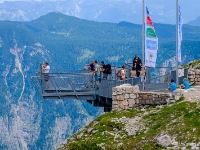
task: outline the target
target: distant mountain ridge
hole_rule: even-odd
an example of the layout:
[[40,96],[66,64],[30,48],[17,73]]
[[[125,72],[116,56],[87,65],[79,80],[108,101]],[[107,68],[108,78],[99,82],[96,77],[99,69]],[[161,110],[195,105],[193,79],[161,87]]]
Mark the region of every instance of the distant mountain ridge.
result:
[[[38,149],[52,150],[57,148],[68,137],[82,128],[102,113],[101,109],[94,107],[85,101],[65,100],[43,100],[35,89],[31,79],[39,69],[39,64],[48,61],[51,68],[51,72],[75,72],[83,68],[84,65],[89,63],[89,60],[94,59],[101,61],[103,60],[111,65],[120,66],[126,62],[132,61],[134,55],[137,54],[141,57],[141,25],[122,22],[118,24],[114,23],[105,23],[81,19],[59,13],[50,13],[35,20],[28,22],[0,21],[0,65],[0,77],[1,87],[0,94],[0,149],[14,149],[18,150],[25,149],[33,150]],[[159,24],[155,24],[155,28],[159,41],[159,45],[157,65],[159,66],[167,60],[175,56],[175,33],[176,29],[175,25]],[[200,27],[196,27],[187,25],[183,25],[183,34],[182,55],[186,60],[190,56],[195,59],[200,57],[200,45],[199,41]]]
[[187,23],[188,24],[194,26],[200,26],[200,17],[199,17],[194,20]]
[[[8,2],[0,3],[0,20],[25,21],[29,21],[34,20],[41,16],[45,15],[48,13],[57,11],[61,12],[66,15],[74,16],[79,18],[101,22],[107,22],[118,23],[122,21],[131,22],[137,24],[141,24],[141,16],[142,6],[141,1],[135,0],[100,0],[96,1],[86,0],[71,0],[63,1],[57,0],[53,1],[43,0],[39,2],[32,0],[27,1],[12,1]],[[160,23],[175,24],[176,20],[176,11],[175,5],[176,5],[174,1],[158,0],[148,1],[145,3],[148,7],[152,18],[154,22]],[[192,0],[192,2],[188,4],[188,1],[182,1],[180,2],[184,23],[188,22],[192,19],[196,19],[198,12],[200,13],[199,9],[200,5],[198,0]]]

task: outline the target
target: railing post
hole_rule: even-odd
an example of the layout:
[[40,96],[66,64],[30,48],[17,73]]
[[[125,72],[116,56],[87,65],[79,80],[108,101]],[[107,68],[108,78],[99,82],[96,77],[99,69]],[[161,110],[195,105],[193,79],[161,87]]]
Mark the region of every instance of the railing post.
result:
[[40,62],[40,78],[42,78],[42,64]]

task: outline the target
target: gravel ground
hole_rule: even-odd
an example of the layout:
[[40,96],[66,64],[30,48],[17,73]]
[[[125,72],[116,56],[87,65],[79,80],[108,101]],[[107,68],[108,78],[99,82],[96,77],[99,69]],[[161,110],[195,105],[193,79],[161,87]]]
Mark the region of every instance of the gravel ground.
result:
[[184,90],[183,95],[184,96],[186,101],[195,102],[200,102],[200,86],[193,86],[193,88],[186,90]]

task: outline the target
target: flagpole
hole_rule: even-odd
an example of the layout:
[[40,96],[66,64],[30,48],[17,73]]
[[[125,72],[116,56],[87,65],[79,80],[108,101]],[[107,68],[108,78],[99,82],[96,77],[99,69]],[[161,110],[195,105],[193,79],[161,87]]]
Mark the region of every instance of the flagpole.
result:
[[177,87],[179,85],[178,76],[178,4],[179,4],[178,0],[176,0],[176,81]]
[[145,0],[142,0],[142,81],[143,87],[142,85],[143,88],[142,89],[144,90],[144,64],[145,66],[144,61],[144,50],[145,38],[144,23],[145,23],[144,20],[144,12]]

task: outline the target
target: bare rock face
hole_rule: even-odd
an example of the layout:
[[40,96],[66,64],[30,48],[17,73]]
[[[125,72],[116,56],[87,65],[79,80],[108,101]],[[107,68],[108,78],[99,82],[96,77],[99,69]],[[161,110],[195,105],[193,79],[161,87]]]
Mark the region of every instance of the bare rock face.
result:
[[166,147],[172,145],[172,141],[170,136],[168,135],[163,135],[159,137],[155,140],[157,140],[157,144],[161,146],[162,147]]

